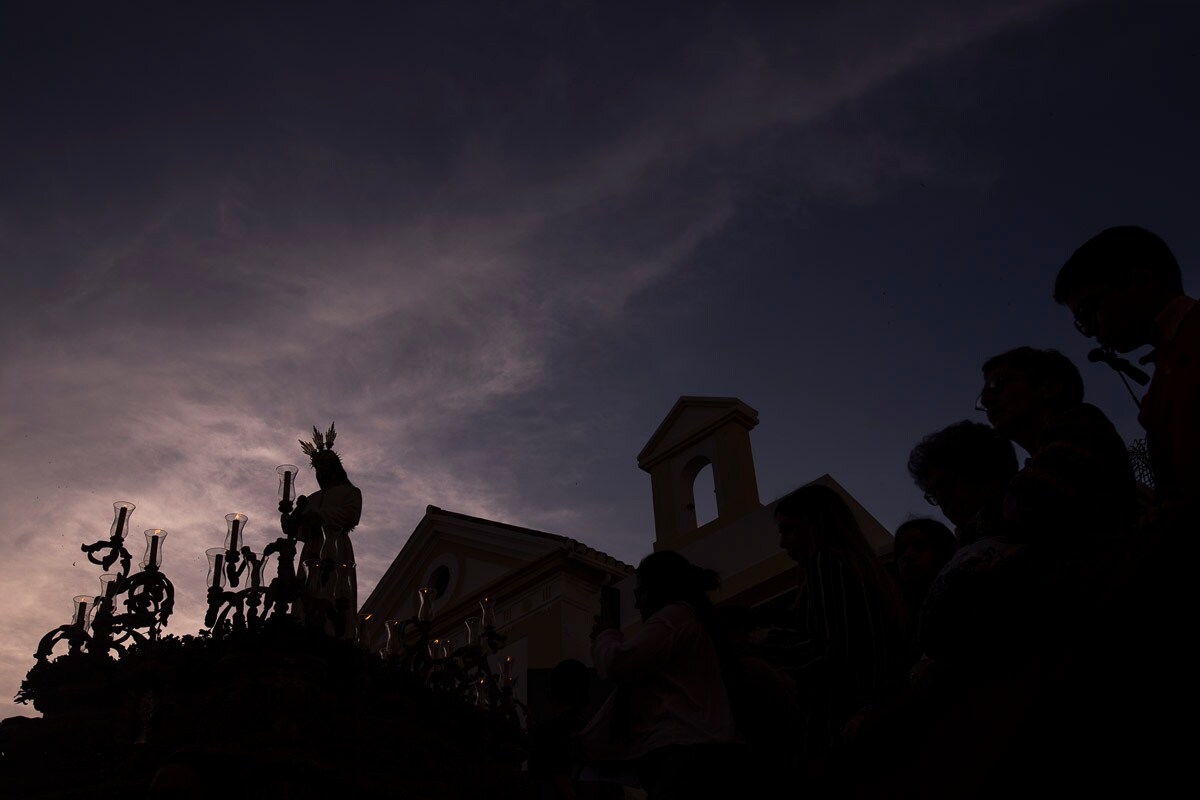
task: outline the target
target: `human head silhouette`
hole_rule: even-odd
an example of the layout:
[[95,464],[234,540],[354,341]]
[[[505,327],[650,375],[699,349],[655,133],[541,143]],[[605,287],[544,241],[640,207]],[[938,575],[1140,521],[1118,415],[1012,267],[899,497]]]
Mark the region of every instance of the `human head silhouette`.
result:
[[981,407],[986,411],[989,421],[1000,434],[1028,448],[1028,438],[1035,437],[1047,420],[1064,409],[1082,403],[1085,388],[1080,373],[1071,360],[1057,350],[1020,347],[990,358],[983,365],[984,386],[979,398]]
[[668,604],[685,601],[699,611],[709,608],[707,592],[715,590],[720,584],[719,576],[715,571],[694,565],[676,551],[660,550],[645,557],[636,569],[635,603],[643,619],[647,619]]
[[1055,282],[1054,299],[1071,310],[1077,327],[1084,335],[1095,338],[1102,346],[1126,353],[1156,339],[1154,321],[1165,305],[1183,292],[1181,271],[1176,258],[1164,241],[1152,232],[1138,226],[1119,226],[1105,229],[1079,247],[1060,269]]
[[999,500],[1003,495],[1008,482],[1019,470],[1013,443],[988,425],[964,420],[927,436],[915,446],[910,455],[908,469],[915,482],[926,494],[926,499],[940,507],[944,515],[957,527],[963,526],[986,505]]
[[894,539],[894,552],[900,581],[906,592],[910,588],[928,588],[940,570],[952,558],[957,546],[957,541],[952,531],[943,524],[935,519],[925,517],[906,520],[896,531]]

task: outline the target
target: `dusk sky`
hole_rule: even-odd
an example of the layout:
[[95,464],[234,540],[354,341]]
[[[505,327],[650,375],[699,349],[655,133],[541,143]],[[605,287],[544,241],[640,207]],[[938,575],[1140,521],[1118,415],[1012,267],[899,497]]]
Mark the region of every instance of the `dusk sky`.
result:
[[[4,610],[0,617],[0,716],[36,713],[10,702],[44,632],[69,620],[72,595],[99,592],[99,573],[78,547],[107,536],[114,500],[134,501],[132,552],[141,560],[144,528],[166,528],[165,567],[179,594],[167,633],[195,633],[204,614],[204,549],[222,544],[227,511],[248,513],[247,540],[259,549],[278,534],[275,465],[305,462],[296,440],[336,419],[339,451],[365,502],[355,542],[362,601],[430,505],[572,536],[630,563],[652,549],[651,483],[634,458],[679,395],[736,396],[761,412],[752,440],[762,500],[829,472],[887,527],[930,510],[906,473],[908,451],[924,434],[976,413],[983,359],[1020,344],[1060,348],[1081,366],[1090,400],[1108,412],[1127,441],[1140,437],[1133,404],[1113,372],[1085,360],[1090,346],[1050,297],[1056,269],[1084,239],[1112,224],[1141,224],[1163,235],[1184,267],[1186,290],[1196,295],[1200,121],[1195,46],[1200,10],[1185,2],[971,2],[703,3],[681,3],[143,4],[6,3],[0,40],[0,259],[4,281],[0,358]],[[306,466],[299,491],[317,488]]]

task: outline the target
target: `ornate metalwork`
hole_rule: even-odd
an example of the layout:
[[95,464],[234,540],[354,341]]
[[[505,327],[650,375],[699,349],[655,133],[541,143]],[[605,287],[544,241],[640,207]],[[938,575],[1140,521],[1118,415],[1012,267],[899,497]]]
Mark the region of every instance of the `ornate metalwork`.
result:
[[[158,567],[158,541],[154,544],[140,572],[130,575],[132,558],[124,542],[134,504],[117,502],[116,517],[108,539],[81,545],[81,551],[87,554],[89,561],[106,570],[120,561],[120,572],[102,575],[103,593],[96,596],[91,620],[77,618],[70,623],[52,630],[42,638],[35,653],[36,660],[43,663],[50,658],[59,642],[67,641],[70,655],[83,650],[90,654],[107,655],[111,649],[123,654],[129,643],[157,639],[162,627],[166,626],[174,607],[174,585]],[[165,536],[165,532],[155,529],[154,533]]]
[[1149,450],[1145,439],[1139,439],[1134,441],[1128,450],[1130,459],[1134,472],[1135,480],[1140,484],[1153,490],[1155,483],[1154,472]]
[[[364,617],[357,631],[346,630],[355,610],[351,608],[354,563],[348,540],[341,528],[322,528],[323,546],[302,551],[305,562],[296,567],[301,528],[293,514],[294,466],[280,466],[282,534],[258,555],[240,540],[247,518],[240,513],[226,516],[232,525],[224,547],[211,549],[205,641],[239,641],[238,634],[249,631],[271,635],[271,628],[296,630],[301,627],[342,638],[354,632],[361,648],[366,646]],[[107,659],[111,652],[124,657],[131,645],[157,641],[174,608],[174,586],[159,567],[164,530],[147,530],[147,554],[140,572],[131,574],[132,557],[124,545],[134,504],[118,502],[109,538],[81,546],[91,562],[107,570],[119,563],[120,571],[103,574],[101,595],[78,595],[74,620],[45,634],[34,654],[43,675],[57,645],[65,641],[70,655],[82,653]],[[434,588],[421,589],[419,611],[409,620],[388,622],[388,644],[381,652],[384,671],[414,680],[428,688],[497,714],[521,728],[528,727],[528,708],[515,697],[510,658],[500,662],[499,674],[494,673],[491,662],[506,644],[506,637],[496,630],[492,598],[482,598],[481,615],[467,623],[467,643],[460,647],[432,637]],[[156,709],[149,699],[142,715],[142,735]],[[271,556],[275,556],[276,573],[268,583],[264,572]]]
[[518,727],[527,728],[529,715],[527,706],[515,697],[514,691],[517,681],[510,673],[511,658],[501,662],[501,675],[496,675],[491,668],[489,657],[497,654],[505,645],[507,638],[488,623],[477,640],[456,649],[446,641],[431,638],[432,621],[421,619],[419,615],[402,621],[388,621],[388,643],[380,653],[386,663],[404,672],[410,672],[428,687],[459,697],[463,701],[481,708],[496,711]]

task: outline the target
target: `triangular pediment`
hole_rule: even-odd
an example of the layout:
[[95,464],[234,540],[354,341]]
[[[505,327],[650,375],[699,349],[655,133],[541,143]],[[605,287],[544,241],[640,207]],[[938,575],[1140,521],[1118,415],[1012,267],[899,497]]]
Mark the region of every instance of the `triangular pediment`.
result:
[[656,463],[689,446],[730,422],[740,423],[747,431],[758,425],[758,412],[737,398],[681,396],[638,455],[638,466],[647,471]]
[[419,589],[430,584],[438,570],[445,583],[444,592],[436,599],[437,608],[446,609],[477,601],[487,588],[560,554],[568,554],[601,570],[625,574],[629,567],[568,537],[457,513],[429,506],[426,513],[362,607],[363,612],[403,619],[413,616],[417,610],[416,596]]
[[446,511],[430,505],[426,513],[362,607],[364,612],[386,608],[389,616],[403,618],[416,613],[416,591],[428,583],[435,570],[444,566],[449,574],[446,590],[437,600],[439,607],[445,607],[497,580],[566,547],[569,540],[564,537]]

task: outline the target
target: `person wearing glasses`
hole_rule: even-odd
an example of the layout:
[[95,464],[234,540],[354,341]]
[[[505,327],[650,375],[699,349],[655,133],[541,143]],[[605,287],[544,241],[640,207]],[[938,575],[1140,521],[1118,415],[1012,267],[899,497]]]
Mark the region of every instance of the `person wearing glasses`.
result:
[[1119,226],[1102,231],[1079,248],[1058,271],[1053,298],[1072,312],[1077,330],[1106,348],[1124,354],[1149,344],[1155,350],[1141,360],[1155,363],[1154,375],[1140,408],[1139,421],[1145,430],[1154,472],[1156,509],[1167,514],[1184,517],[1194,524],[1200,514],[1200,337],[1200,304],[1184,293],[1181,268],[1167,244],[1152,232],[1135,226]]
[[1128,613],[1127,579],[1122,566],[1138,511],[1136,482],[1126,445],[1104,413],[1084,400],[1084,383],[1075,365],[1059,351],[1020,347],[988,359],[983,365],[984,386],[978,403],[995,429],[1030,453],[1023,469],[1009,482],[1001,509],[1013,537],[1026,544],[1032,586],[1038,598],[1037,639],[1030,644],[1041,656],[1045,700],[1033,709],[1044,724],[1032,726],[1029,732],[1053,730],[1057,740],[1068,730],[1067,742],[1050,742],[1033,735],[1036,753],[1056,752],[1050,766],[1072,764],[1071,773],[1085,774],[1097,755],[1121,734],[1111,729],[1112,707],[1096,703],[1097,696],[1112,695],[1122,679],[1110,655],[1114,621]]
[[[919,645],[925,659],[938,661],[941,669],[968,673],[977,669],[990,669],[998,659],[1006,658],[1007,641],[1025,634],[1009,607],[1024,602],[1027,590],[1026,545],[1003,515],[1002,507],[1008,485],[1019,469],[1012,443],[985,424],[962,421],[925,437],[912,451],[907,468],[929,503],[938,506],[954,526],[960,547],[931,582],[921,609],[918,626]],[[917,676],[930,665],[918,664]]]
[[[1024,467],[1006,488],[1002,511],[1024,539],[1067,560],[1090,562],[1092,555],[1111,549],[1127,534],[1137,512],[1136,484],[1126,445],[1107,417],[1099,408],[1084,402],[1084,385],[1077,367],[1059,351],[1020,347],[987,359],[982,366],[984,384],[977,405],[997,432],[1024,449],[1029,455]],[[1106,569],[1095,563],[1089,568]]]
[[927,436],[912,450],[908,464],[909,473],[924,495],[926,502],[937,507],[953,526],[961,546],[999,532],[1001,504],[1009,482],[1019,468],[1013,445],[989,426],[981,423],[964,420]]
[[1121,763],[1139,763],[1136,779],[1143,793],[1170,787],[1186,777],[1181,772],[1191,760],[1185,741],[1172,735],[1168,719],[1193,718],[1200,709],[1190,668],[1190,641],[1197,605],[1194,591],[1197,535],[1200,530],[1200,304],[1184,292],[1181,267],[1167,244],[1154,233],[1134,225],[1106,228],[1079,247],[1057,272],[1053,298],[1072,313],[1076,328],[1106,350],[1125,354],[1149,344],[1154,350],[1139,361],[1154,364],[1153,378],[1140,405],[1139,422],[1145,430],[1154,479],[1153,507],[1139,522],[1135,535],[1134,579],[1128,616],[1118,621],[1128,632],[1125,652],[1135,654],[1126,664],[1126,684],[1136,688],[1126,693],[1125,724],[1132,733],[1122,740],[1128,749]]
[[955,528],[960,547],[933,580],[920,609],[917,644],[922,657],[912,669],[906,709],[913,728],[904,744],[908,767],[899,780],[916,784],[910,797],[977,797],[987,788],[1004,785],[1004,775],[1016,771],[1020,752],[1018,736],[1036,681],[1036,598],[1031,586],[1027,546],[1014,531],[1001,510],[1009,483],[1019,470],[1013,443],[986,424],[963,420],[929,435],[914,447],[908,462],[909,472],[929,503],[938,507]]

